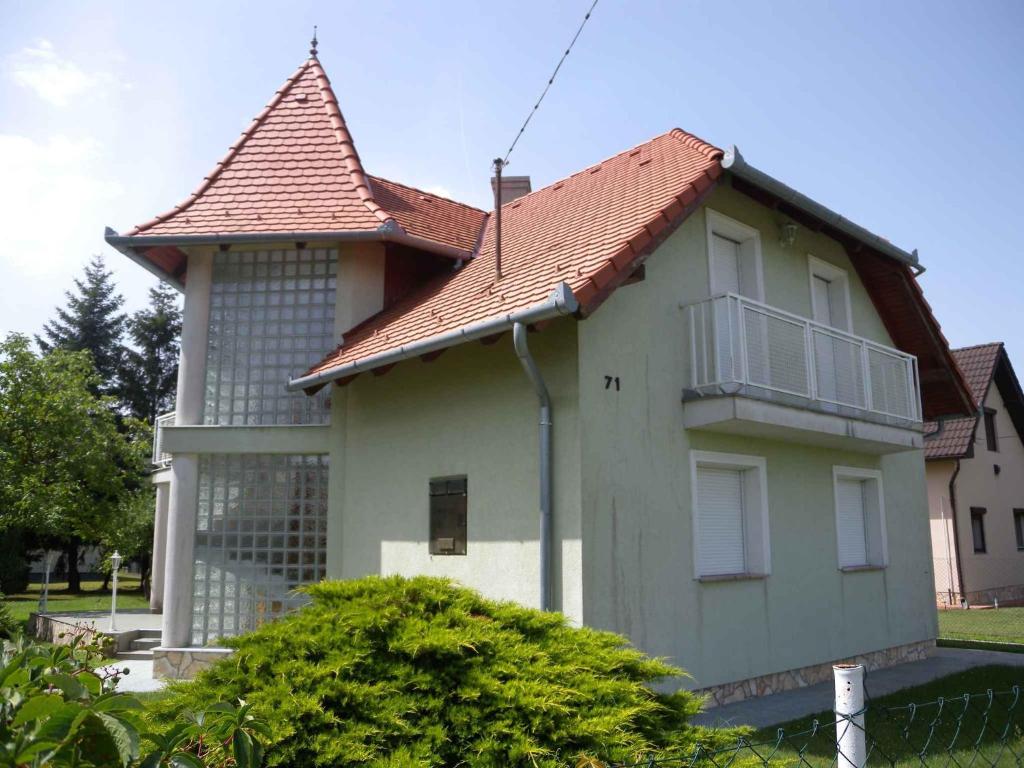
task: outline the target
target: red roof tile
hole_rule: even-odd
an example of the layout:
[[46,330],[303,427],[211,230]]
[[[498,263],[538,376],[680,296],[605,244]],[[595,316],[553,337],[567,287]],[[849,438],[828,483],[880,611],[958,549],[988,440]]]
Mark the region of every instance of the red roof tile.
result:
[[[981,408],[993,378],[1003,344],[999,342],[980,345],[952,350],[952,354],[958,365],[969,388],[976,407]],[[962,457],[968,453],[974,438],[977,421],[976,417],[956,419],[945,421],[940,431],[938,423],[929,423],[925,425],[925,455],[927,459],[952,458]]]
[[544,300],[561,281],[569,285],[587,315],[631,272],[637,262],[695,206],[721,173],[721,150],[677,128],[632,150],[628,150],[582,172],[502,206],[502,280],[495,282],[493,219],[488,222],[478,255],[459,270],[441,277],[345,335],[344,344],[308,372],[317,373],[488,318],[521,310]]
[[354,231],[373,231],[387,224],[424,239],[469,252],[474,248],[486,215],[483,211],[382,179],[367,177],[326,75],[316,58],[310,58],[290,77],[193,194],[180,205],[127,233],[127,237],[143,236],[212,235]]

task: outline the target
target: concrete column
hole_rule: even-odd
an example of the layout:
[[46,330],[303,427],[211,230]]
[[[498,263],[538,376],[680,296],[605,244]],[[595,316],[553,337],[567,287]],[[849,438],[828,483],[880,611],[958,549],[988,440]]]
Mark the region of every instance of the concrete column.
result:
[[155,485],[156,494],[155,507],[153,547],[150,580],[151,593],[150,598],[150,608],[152,613],[158,613],[162,612],[163,600],[164,578],[168,509],[170,493],[170,482],[162,482]]
[[[189,645],[191,632],[192,589],[196,511],[198,495],[198,455],[182,453],[173,455],[166,536],[161,647],[181,647]],[[202,423],[205,397],[205,376],[213,260],[213,251],[194,251],[189,254],[177,386],[176,425],[196,425]]]

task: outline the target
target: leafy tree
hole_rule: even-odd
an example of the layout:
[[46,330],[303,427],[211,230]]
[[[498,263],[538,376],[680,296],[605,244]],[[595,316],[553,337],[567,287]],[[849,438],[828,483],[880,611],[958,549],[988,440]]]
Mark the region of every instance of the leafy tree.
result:
[[102,256],[96,255],[86,267],[83,277],[73,280],[78,292],[66,291],[67,308],[57,308],[57,318],[44,326],[44,338],[37,336],[35,341],[44,352],[59,349],[90,352],[98,378],[91,383],[92,391],[110,394],[117,390],[117,377],[123,365],[124,349],[122,343],[127,317],[121,310],[125,300],[116,290],[111,273],[106,267]]
[[95,395],[100,382],[87,353],[54,349],[46,355],[35,355],[26,336],[12,335],[0,344],[0,532],[14,526],[31,531],[50,545],[59,545],[67,555],[70,590],[79,591],[78,549],[83,541],[101,541],[107,531],[121,523],[128,495],[139,491],[144,476],[143,449],[132,442],[130,433],[119,432],[111,398]]
[[179,343],[182,321],[182,313],[178,305],[176,291],[162,283],[149,291],[149,306],[133,314],[127,324],[129,335],[135,347],[126,349],[120,376],[122,398],[128,411],[136,418],[151,424],[158,415],[172,409],[177,378]]
[[661,693],[650,685],[684,673],[628,646],[626,639],[611,633],[569,626],[564,616],[485,599],[474,592],[438,578],[370,577],[352,581],[324,582],[306,589],[313,603],[254,632],[226,641],[237,651],[190,682],[174,687],[169,697],[153,705],[157,715],[169,718],[182,708],[207,706],[211,702],[245,699],[270,727],[267,765],[383,768],[387,766],[545,768],[598,764],[599,759],[628,762],[671,749],[677,754],[687,753],[698,741],[722,747],[736,738],[737,730],[710,731],[687,723],[701,708],[701,698],[687,691]]

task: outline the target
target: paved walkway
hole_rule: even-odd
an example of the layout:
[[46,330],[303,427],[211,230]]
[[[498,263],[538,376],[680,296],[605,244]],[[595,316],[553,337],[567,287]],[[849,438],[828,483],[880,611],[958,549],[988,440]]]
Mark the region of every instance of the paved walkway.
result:
[[[831,710],[834,703],[834,686],[830,680],[816,685],[712,708],[693,719],[696,724],[716,726],[750,725],[758,728],[778,724],[826,710]],[[871,696],[877,697],[930,682],[935,679],[985,665],[1024,666],[1024,654],[947,648],[936,648],[928,659],[899,665],[874,671],[869,674],[867,684]],[[955,695],[963,691],[950,691]]]
[[128,674],[122,677],[117,686],[117,691],[125,693],[138,693],[162,690],[167,684],[166,680],[153,678],[153,662],[149,660],[118,660],[104,669],[113,668],[119,670],[128,670]]

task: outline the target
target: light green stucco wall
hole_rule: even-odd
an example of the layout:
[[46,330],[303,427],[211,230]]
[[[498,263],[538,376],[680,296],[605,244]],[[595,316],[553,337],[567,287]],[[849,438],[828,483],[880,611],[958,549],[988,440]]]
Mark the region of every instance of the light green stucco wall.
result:
[[[348,578],[377,573],[446,575],[491,597],[539,605],[538,400],[515,355],[509,333],[492,345],[469,343],[451,349],[432,362],[405,361],[381,377],[365,374],[336,392],[333,401],[328,576]],[[530,334],[529,343],[553,397],[554,509],[555,527],[553,585],[555,605],[576,621],[582,618],[580,491],[576,374],[577,322],[567,318],[549,325],[543,332]],[[431,477],[468,476],[468,551],[466,556],[431,556],[428,552],[428,483]]]
[[[643,650],[668,657],[695,675],[689,685],[700,687],[766,674],[935,637],[935,623],[924,468],[921,451],[878,457],[805,446],[682,430],[682,396],[685,346],[680,305],[705,298],[708,291],[705,222],[702,210],[691,217],[648,260],[645,281],[619,289],[596,313],[579,325],[580,425],[585,623],[626,633]],[[708,584],[693,579],[689,461],[690,448],[766,456],[773,574],[765,579]],[[794,246],[783,250],[778,243],[777,215],[726,187],[712,194],[708,206],[761,230],[766,302],[805,316],[810,314],[807,252],[849,270],[854,332],[887,344],[890,339],[840,246],[802,229]],[[832,465],[882,467],[891,565],[883,571],[842,574],[837,568]],[[620,391],[605,389],[605,375],[620,376]]]

